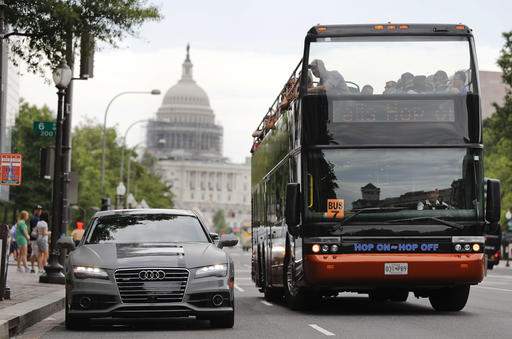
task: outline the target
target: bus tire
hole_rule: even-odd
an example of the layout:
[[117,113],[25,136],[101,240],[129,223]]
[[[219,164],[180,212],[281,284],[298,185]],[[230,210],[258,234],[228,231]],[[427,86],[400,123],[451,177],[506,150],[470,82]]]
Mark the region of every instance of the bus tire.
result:
[[284,289],[285,299],[288,307],[293,310],[306,310],[311,303],[312,299],[307,297],[309,297],[306,290],[295,285],[293,278],[293,261],[291,258],[287,258],[285,262]]
[[493,270],[494,266],[494,263],[492,262],[487,262],[487,269],[489,270]]
[[390,298],[391,301],[394,302],[406,302],[408,298],[409,292],[410,291],[404,290],[399,290],[391,293]]
[[469,285],[461,285],[459,286],[443,288],[439,290],[434,291],[429,297],[430,302],[432,306],[436,311],[447,312],[454,312],[462,310],[465,306],[469,297],[470,287]]
[[283,297],[283,292],[281,288],[269,287],[265,287],[264,292],[264,297],[266,301],[271,302],[281,301]]

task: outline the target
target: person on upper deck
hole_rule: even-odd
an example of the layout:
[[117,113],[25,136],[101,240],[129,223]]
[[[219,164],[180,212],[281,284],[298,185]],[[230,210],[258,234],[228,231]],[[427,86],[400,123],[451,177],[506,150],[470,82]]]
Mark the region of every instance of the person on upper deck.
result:
[[323,61],[318,59],[316,59],[311,62],[309,66],[314,76],[320,79],[318,85],[307,90],[311,93],[315,93],[324,92],[329,95],[330,94],[337,95],[350,93],[347,85],[343,76],[337,71],[327,71]]
[[434,92],[437,93],[444,93],[449,91],[449,79],[447,74],[445,71],[439,70],[434,74],[433,79]]
[[361,90],[361,94],[364,95],[373,95],[374,91],[373,87],[370,85],[365,85]]
[[414,86],[414,75],[409,72],[405,72],[407,73],[403,73],[397,83],[397,88],[400,93],[406,93],[410,90],[413,90]]
[[468,87],[466,86],[466,82],[467,78],[465,72],[463,71],[457,71],[454,75],[452,82],[452,87],[450,91],[453,93],[458,94],[464,95],[468,93]]

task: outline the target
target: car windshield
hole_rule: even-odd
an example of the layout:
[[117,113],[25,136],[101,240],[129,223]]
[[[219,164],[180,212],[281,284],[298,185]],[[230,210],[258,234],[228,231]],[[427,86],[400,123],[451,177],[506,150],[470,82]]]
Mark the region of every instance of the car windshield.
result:
[[189,216],[162,214],[148,214],[144,215],[139,214],[135,215],[115,215],[98,218],[93,226],[93,230],[87,241],[90,244],[94,244],[111,242],[116,243],[152,243],[175,242],[209,242],[206,234],[201,225],[196,217]]
[[315,152],[310,155],[308,174],[312,190],[309,197],[310,211],[327,214],[329,201],[343,201],[344,211],[353,212],[363,209],[399,210],[414,216],[422,216],[427,211],[434,211],[440,215],[449,215],[461,210],[474,210],[476,198],[475,185],[475,159],[466,149],[414,149],[344,150],[334,149]]
[[443,94],[464,95],[473,90],[474,81],[471,76],[470,47],[468,38],[451,36],[441,37],[399,36],[321,38],[311,44],[309,56],[310,81],[308,87],[310,93],[324,93],[336,95],[360,94],[365,95],[402,95]]

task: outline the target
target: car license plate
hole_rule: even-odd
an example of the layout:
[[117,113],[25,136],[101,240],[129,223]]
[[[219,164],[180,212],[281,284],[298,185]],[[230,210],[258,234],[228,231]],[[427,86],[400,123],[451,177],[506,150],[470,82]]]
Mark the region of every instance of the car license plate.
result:
[[408,273],[408,263],[385,263],[384,268],[384,274],[387,275],[407,275]]

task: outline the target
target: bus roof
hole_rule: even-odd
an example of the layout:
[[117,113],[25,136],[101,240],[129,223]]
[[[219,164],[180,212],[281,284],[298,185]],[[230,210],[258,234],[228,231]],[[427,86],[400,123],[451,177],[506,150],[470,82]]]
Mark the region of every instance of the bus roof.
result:
[[428,36],[443,35],[472,36],[472,30],[465,25],[461,24],[407,24],[388,23],[384,24],[360,24],[338,25],[317,25],[311,28],[308,32],[308,36],[316,38],[321,37],[352,36],[367,36],[390,35],[430,35]]

